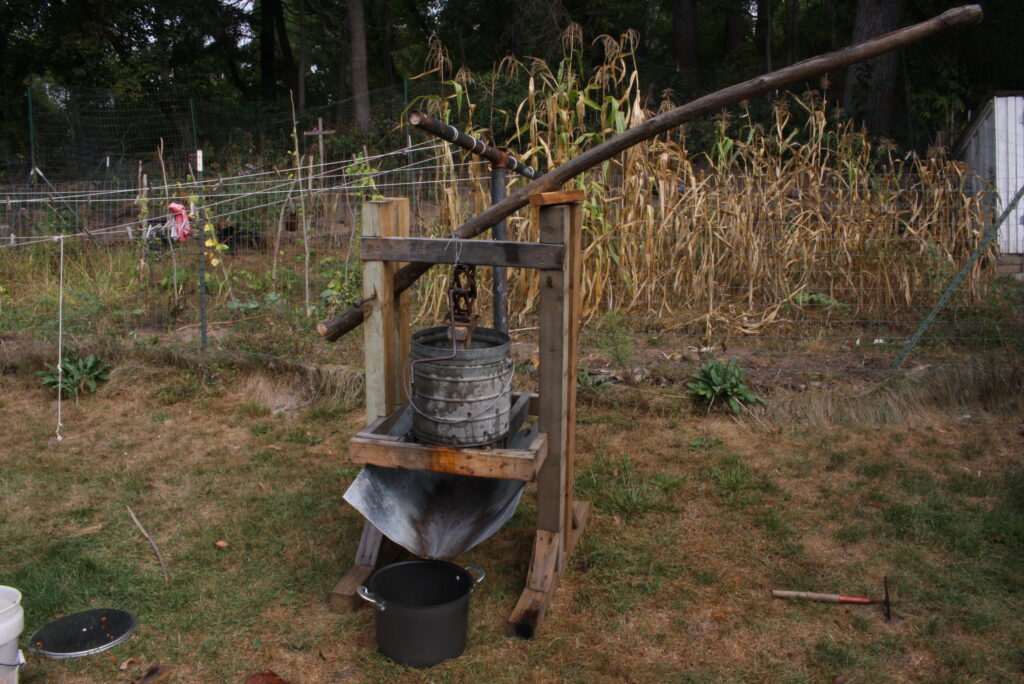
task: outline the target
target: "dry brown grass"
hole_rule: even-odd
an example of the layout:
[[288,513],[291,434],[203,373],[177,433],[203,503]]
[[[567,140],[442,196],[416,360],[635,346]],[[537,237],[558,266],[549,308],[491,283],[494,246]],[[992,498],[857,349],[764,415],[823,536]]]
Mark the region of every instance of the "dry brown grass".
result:
[[[313,408],[274,415],[267,404],[279,392],[298,397],[292,374],[226,367],[196,377],[188,397],[176,393],[189,372],[149,360],[121,359],[111,381],[98,394],[66,406],[64,443],[53,443],[53,402],[24,371],[8,377],[0,398],[8,428],[0,439],[1,489],[7,514],[0,527],[21,552],[6,556],[0,575],[16,578],[31,595],[30,629],[45,620],[38,608],[69,610],[100,602],[127,604],[143,618],[139,634],[112,655],[73,662],[33,661],[32,677],[57,683],[120,681],[154,661],[176,667],[179,681],[223,683],[269,667],[295,682],[470,682],[773,681],[883,678],[890,681],[972,680],[1012,666],[1020,625],[1006,618],[1012,593],[993,579],[1011,567],[1015,537],[978,539],[982,553],[963,552],[927,537],[905,537],[888,523],[890,511],[926,506],[940,495],[951,510],[986,519],[1005,507],[1000,481],[1017,460],[1019,414],[1002,405],[958,421],[959,409],[939,409],[879,428],[802,424],[779,431],[717,415],[694,414],[668,391],[611,397],[580,406],[578,474],[598,506],[537,640],[525,642],[504,637],[504,623],[525,578],[533,526],[532,492],[507,527],[460,561],[486,566],[490,577],[473,597],[469,650],[457,660],[425,672],[398,668],[374,652],[372,612],[339,616],[327,612],[325,594],[351,561],[361,522],[339,497],[357,470],[344,464],[345,443],[363,421],[359,411],[324,414]],[[875,609],[784,603],[768,599],[771,587],[875,593],[883,573],[893,578],[898,621],[886,625]],[[123,512],[131,504],[169,559],[172,584],[164,587],[156,560]],[[76,577],[74,584],[46,584],[47,564]],[[137,659],[125,675],[113,669],[129,655]],[[40,593],[46,587],[61,601],[52,607]],[[614,499],[634,487],[641,498]],[[117,568],[114,575],[97,574],[96,568]]]
[[[781,308],[799,295],[823,294],[842,302],[855,316],[872,317],[931,301],[936,284],[958,268],[980,240],[984,212],[979,198],[961,192],[968,169],[935,149],[924,157],[903,157],[887,142],[876,142],[836,115],[829,104],[812,93],[799,97],[784,94],[774,105],[770,124],[762,127],[745,109],[719,116],[713,149],[705,155],[688,150],[685,130],[656,138],[576,178],[571,185],[586,190],[583,312],[587,317],[615,311],[672,321],[671,325],[699,334],[752,333],[779,321]],[[603,50],[604,64],[586,74],[582,66],[580,35],[572,27],[565,36],[567,58],[554,67],[540,60],[504,60],[497,77],[528,84],[528,94],[515,112],[498,113],[514,118],[520,134],[510,142],[534,166],[552,168],[650,116],[641,99],[641,81],[632,58],[637,38],[632,32],[617,39],[603,35],[592,48]],[[442,212],[435,230],[441,236],[486,206],[486,168],[477,164],[467,193],[448,185],[441,193]],[[456,96],[421,103],[480,135],[469,93],[489,89],[465,75]],[[536,278],[521,272],[511,275],[512,298],[520,303],[521,317],[536,303]],[[423,291],[427,312],[434,315],[444,302],[445,275],[436,271]],[[974,297],[994,262],[990,251],[972,271],[963,287]],[[510,235],[519,240],[536,240],[534,222],[516,216],[510,220]]]
[[881,426],[903,423],[912,418],[926,416],[937,411],[968,413],[975,411],[1013,411],[1019,408],[1024,388],[1024,374],[1016,362],[991,359],[975,359],[951,363],[934,364],[903,372],[869,387],[845,385],[838,391],[795,392],[782,390],[774,392],[768,405],[762,409],[753,409],[756,415],[763,415],[768,422],[779,427],[793,424]]

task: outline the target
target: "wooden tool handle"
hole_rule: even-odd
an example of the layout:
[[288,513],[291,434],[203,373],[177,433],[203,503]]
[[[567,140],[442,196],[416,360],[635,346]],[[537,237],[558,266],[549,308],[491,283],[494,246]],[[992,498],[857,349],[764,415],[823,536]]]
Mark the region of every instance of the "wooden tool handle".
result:
[[881,601],[865,597],[851,596],[810,592],[778,590],[773,590],[772,594],[774,598],[789,599],[802,599],[823,602],[846,604],[871,604],[878,603]]
[[839,594],[831,594],[811,592],[776,590],[772,590],[772,595],[774,598],[789,599],[802,599],[825,602],[836,603],[840,603],[842,598]]

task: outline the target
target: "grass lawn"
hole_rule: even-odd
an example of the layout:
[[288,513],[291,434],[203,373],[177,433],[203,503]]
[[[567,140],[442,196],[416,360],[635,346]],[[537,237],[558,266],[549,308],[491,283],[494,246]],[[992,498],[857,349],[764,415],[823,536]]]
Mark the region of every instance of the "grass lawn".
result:
[[[136,636],[112,651],[78,660],[49,661],[30,654],[23,683],[128,682],[154,662],[174,668],[176,682],[242,682],[248,674],[270,669],[292,682],[727,682],[1020,681],[1024,672],[1024,476],[1020,411],[927,411],[886,427],[794,424],[785,428],[694,412],[675,387],[606,391],[580,401],[576,492],[596,509],[538,637],[530,642],[505,637],[504,624],[526,578],[535,509],[531,490],[504,530],[458,560],[485,567],[489,576],[472,597],[469,646],[464,656],[424,672],[400,667],[376,653],[371,609],[339,615],[327,611],[326,595],[352,561],[362,520],[340,497],[359,470],[346,462],[346,442],[364,422],[359,408],[335,401],[308,402],[296,380],[286,374],[214,365],[185,368],[125,357],[97,394],[64,404],[62,443],[54,441],[55,404],[28,367],[0,377],[0,540],[0,582],[23,591],[27,625],[23,640],[58,615],[96,606],[125,607],[141,620]],[[894,595],[894,621],[885,623],[880,609],[772,600],[771,588],[880,596],[886,574]],[[165,584],[156,557],[127,514],[132,508],[165,555],[171,580]]]

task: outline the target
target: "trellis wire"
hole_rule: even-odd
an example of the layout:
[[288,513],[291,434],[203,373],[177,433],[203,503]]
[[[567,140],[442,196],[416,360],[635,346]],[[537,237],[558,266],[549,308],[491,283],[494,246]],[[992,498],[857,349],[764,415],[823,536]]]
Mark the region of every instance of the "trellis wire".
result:
[[[800,350],[809,343],[819,344],[839,358],[846,354],[872,354],[892,358],[891,346],[906,338],[903,329],[920,322],[918,308],[936,290],[923,280],[906,292],[912,299],[913,305],[894,303],[879,304],[876,312],[870,316],[856,314],[840,315],[834,312],[795,309],[789,320],[767,328],[756,336],[728,335],[729,349],[742,349],[745,345],[767,358],[780,359],[797,344]],[[226,178],[193,185],[207,202],[208,208],[216,204],[223,209],[206,217],[208,221],[231,220],[284,206],[290,194],[284,188],[293,181],[278,177],[263,183],[250,182],[243,191],[234,194],[223,191],[234,179]],[[703,343],[701,334],[683,328],[674,333],[660,332],[656,326],[649,332],[643,332],[657,315],[644,316],[640,310],[622,317],[631,338],[638,342],[647,337],[656,337],[670,348],[695,353],[706,347],[714,347],[717,353],[724,353],[722,345],[714,340]],[[425,190],[429,188],[454,187],[441,184],[461,184],[474,187],[483,180],[474,174],[444,179],[436,178],[435,158],[413,162],[428,168],[426,182],[404,181],[400,174],[411,167],[405,163],[397,169],[383,169],[374,173],[373,180],[377,190]],[[348,251],[342,244],[329,241],[353,235],[356,226],[349,225],[346,232],[336,232],[320,227],[310,233],[310,240],[334,251],[326,257],[348,258]],[[826,291],[838,299],[848,298],[855,305],[857,296],[868,295],[880,288],[839,284]],[[237,268],[255,269],[268,258],[251,248],[239,247],[229,251],[230,258],[246,259],[244,267],[240,262]],[[112,226],[90,229],[93,235],[106,238],[123,232],[126,227],[143,225],[143,221],[118,222]],[[877,234],[870,236],[874,243],[882,247],[909,244],[910,236],[894,233],[888,238]],[[324,188],[317,188],[310,196],[324,196],[336,190],[357,191],[357,182],[343,180]],[[609,336],[601,330],[601,317],[590,320],[588,339],[599,341]],[[648,281],[651,287],[662,287],[658,280],[660,271],[652,268],[641,268],[636,273]],[[732,295],[747,292],[747,287],[728,283],[716,284],[714,291]],[[964,330],[964,340],[982,339],[992,341],[991,333],[981,329]],[[20,236],[16,246],[27,246],[54,239],[47,236]],[[804,272],[814,277],[828,277],[830,273],[825,262]],[[314,267],[316,271],[317,292],[327,281],[327,276],[322,274],[321,258]],[[107,311],[129,319],[133,311],[129,308],[112,306]],[[117,203],[110,200],[112,190],[104,190],[98,196],[107,207],[116,207]],[[669,244],[672,238],[669,234],[645,237],[646,233],[638,233],[643,240],[658,238],[660,244]],[[127,247],[129,243],[122,241],[107,243],[104,248],[112,254],[122,246]],[[124,204],[132,206],[137,188],[121,191],[126,198]],[[332,167],[324,164],[322,172],[314,174],[319,178],[332,179]],[[520,298],[515,300],[520,311],[526,311],[532,306],[529,299]],[[615,234],[600,238],[622,244],[628,240],[626,236]],[[78,253],[72,257],[79,260],[95,258],[95,250]],[[777,236],[765,236],[761,248],[768,248],[781,238]],[[858,361],[847,356],[847,367],[859,373]],[[239,288],[237,293],[244,299],[250,291],[262,298],[261,290],[246,290]],[[225,309],[223,297],[217,309],[232,319],[232,310]],[[686,313],[665,313],[660,316],[677,315],[676,322],[685,322]],[[69,238],[85,237],[85,232],[62,236],[61,246]],[[259,310],[257,315],[264,319],[274,315],[270,311]],[[89,193],[72,189],[79,198],[89,198]],[[527,325],[531,320],[529,315],[520,315],[520,321]],[[774,296],[770,290],[765,290],[758,295],[768,298]],[[851,348],[846,352],[837,351],[839,344]],[[424,234],[424,225],[419,225],[416,234]],[[822,369],[826,368],[824,361],[815,361]],[[211,189],[222,186],[219,196]],[[476,165],[469,164],[458,168],[471,169]],[[883,344],[874,344],[878,338],[884,338]],[[267,191],[261,192],[258,185],[263,185]],[[243,206],[255,199],[257,204]],[[899,315],[900,311],[907,312],[906,318]],[[781,292],[776,296],[787,296],[788,292]],[[160,311],[158,306],[146,311]],[[176,187],[172,184],[167,184],[168,190]],[[454,169],[453,163],[443,168]],[[986,235],[996,229],[990,227]],[[823,258],[819,253],[812,258]],[[429,316],[428,306],[423,311]],[[449,232],[442,229],[441,236]],[[404,149],[395,154],[405,154]],[[847,255],[857,255],[853,250]],[[784,362],[777,367],[786,367]]]

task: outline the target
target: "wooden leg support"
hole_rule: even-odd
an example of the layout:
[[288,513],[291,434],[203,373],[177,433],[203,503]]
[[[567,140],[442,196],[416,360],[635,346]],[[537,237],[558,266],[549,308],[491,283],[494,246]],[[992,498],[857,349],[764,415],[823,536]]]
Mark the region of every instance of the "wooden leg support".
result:
[[382,533],[368,521],[364,521],[364,525],[355,563],[335,586],[331,591],[329,597],[329,604],[331,612],[342,613],[357,608],[363,603],[356,595],[356,589],[365,582],[376,568],[378,558],[383,538]]
[[526,585],[507,623],[506,630],[507,635],[528,639],[532,638],[553,598],[559,582],[561,555],[561,534],[544,530],[538,530],[536,534],[531,562]]
[[572,506],[572,528],[569,539],[568,552],[564,557],[560,557],[561,535],[539,529],[536,534],[532,558],[526,585],[512,613],[506,626],[507,635],[531,640],[540,625],[560,583],[562,573],[565,569],[569,555],[576,546],[588,521],[591,507],[589,502],[575,501]]
[[359,586],[363,585],[375,569],[375,566],[363,565],[353,565],[330,592],[329,599],[330,610],[335,613],[343,613],[357,609],[362,602],[356,595],[356,590]]

